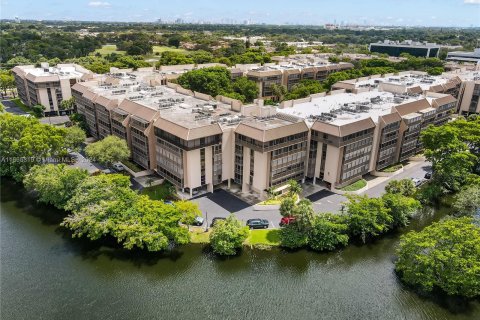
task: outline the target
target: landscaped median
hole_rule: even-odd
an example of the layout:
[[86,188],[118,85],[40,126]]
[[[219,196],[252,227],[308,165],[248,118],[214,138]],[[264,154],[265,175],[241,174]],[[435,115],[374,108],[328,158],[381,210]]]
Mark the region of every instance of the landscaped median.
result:
[[335,188],[333,191],[336,193],[342,194],[349,193],[353,193],[358,194],[364,191],[368,188],[368,182],[364,179],[360,179],[346,186],[339,188]]

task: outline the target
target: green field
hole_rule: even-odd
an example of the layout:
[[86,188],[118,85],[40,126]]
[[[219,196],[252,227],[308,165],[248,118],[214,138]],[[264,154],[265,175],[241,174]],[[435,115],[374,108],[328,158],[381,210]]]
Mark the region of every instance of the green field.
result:
[[98,53],[99,53],[102,55],[108,55],[112,53],[123,54],[125,54],[125,51],[123,51],[117,50],[117,46],[115,45],[104,45],[102,48],[98,49],[97,48],[93,54]]
[[161,54],[162,52],[169,51],[185,53],[187,52],[186,50],[173,47],[161,46],[153,46],[153,52],[154,54],[158,52],[159,53]]

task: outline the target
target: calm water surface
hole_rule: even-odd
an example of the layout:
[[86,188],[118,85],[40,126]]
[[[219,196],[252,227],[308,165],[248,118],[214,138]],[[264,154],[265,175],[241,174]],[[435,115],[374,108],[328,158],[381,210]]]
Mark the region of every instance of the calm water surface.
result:
[[[351,246],[339,252],[328,254],[319,254],[306,251],[287,253],[279,250],[263,251],[244,250],[241,256],[220,261],[200,246],[192,245],[177,250],[168,255],[125,252],[119,249],[79,239],[71,239],[68,233],[58,226],[63,214],[47,206],[39,206],[16,185],[4,180],[1,185],[1,214],[0,218],[1,246],[1,319],[268,319],[480,319],[480,302],[466,303],[438,298],[434,300],[423,298],[401,286],[393,271],[394,249],[398,242],[398,234],[389,236],[369,245]],[[419,229],[442,217],[442,211],[424,215],[412,223],[410,228]]]

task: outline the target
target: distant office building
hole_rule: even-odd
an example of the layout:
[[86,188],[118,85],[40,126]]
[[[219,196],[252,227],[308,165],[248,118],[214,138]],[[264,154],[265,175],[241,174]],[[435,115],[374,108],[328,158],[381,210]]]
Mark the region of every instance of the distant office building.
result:
[[448,52],[446,60],[448,61],[465,62],[471,62],[476,63],[480,62],[480,48],[476,48],[473,52],[457,51]]
[[93,73],[79,65],[73,64],[59,64],[54,67],[50,67],[48,63],[42,63],[40,68],[31,65],[17,66],[12,69],[14,76],[18,93],[20,98],[24,104],[31,107],[35,105],[43,105],[45,108],[45,115],[57,115],[68,114],[73,110],[66,110],[61,108],[61,101],[71,98],[71,87],[77,82],[93,77]]
[[408,40],[402,42],[385,40],[384,42],[372,43],[369,46],[370,52],[385,53],[391,56],[399,56],[403,53],[407,53],[413,56],[418,57],[438,57],[440,47],[434,43],[419,42],[415,42]]

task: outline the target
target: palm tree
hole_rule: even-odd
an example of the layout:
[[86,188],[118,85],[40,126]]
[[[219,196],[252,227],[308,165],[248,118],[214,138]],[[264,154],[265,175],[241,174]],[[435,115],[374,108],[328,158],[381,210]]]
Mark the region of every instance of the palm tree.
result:
[[295,195],[300,195],[300,194],[302,191],[302,189],[299,183],[296,181],[292,179],[288,181],[289,187],[289,191],[292,196]]

